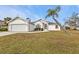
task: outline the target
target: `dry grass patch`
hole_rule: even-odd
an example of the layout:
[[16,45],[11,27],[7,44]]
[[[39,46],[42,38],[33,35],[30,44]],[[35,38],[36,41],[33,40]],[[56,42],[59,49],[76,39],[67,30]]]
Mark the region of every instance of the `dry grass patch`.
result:
[[1,37],[0,38],[0,53],[13,53],[11,54],[17,53],[15,54],[20,53],[39,53],[40,55],[40,53],[44,54],[45,53],[49,54],[54,53],[79,53],[79,31],[68,31],[68,33],[66,33],[59,31],[61,32],[53,32],[39,33],[19,33],[5,36]]

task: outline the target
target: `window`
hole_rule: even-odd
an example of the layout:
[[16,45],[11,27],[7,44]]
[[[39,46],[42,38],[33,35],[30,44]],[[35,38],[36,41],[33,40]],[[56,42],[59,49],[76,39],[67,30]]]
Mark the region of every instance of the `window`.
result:
[[58,25],[56,25],[55,27],[57,30],[58,26]]

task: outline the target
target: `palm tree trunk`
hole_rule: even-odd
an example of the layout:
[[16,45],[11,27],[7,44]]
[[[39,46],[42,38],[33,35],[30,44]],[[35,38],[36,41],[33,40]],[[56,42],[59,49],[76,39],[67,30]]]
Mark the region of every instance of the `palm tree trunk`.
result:
[[53,19],[60,27],[60,29],[66,32],[66,31],[60,23],[53,17]]

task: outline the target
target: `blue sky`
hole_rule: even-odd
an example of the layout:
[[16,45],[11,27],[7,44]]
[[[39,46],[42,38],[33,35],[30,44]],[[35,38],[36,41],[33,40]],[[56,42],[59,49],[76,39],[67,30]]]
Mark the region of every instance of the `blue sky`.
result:
[[[52,8],[52,9],[56,7],[56,5],[0,5],[0,20],[3,20],[4,17],[10,17],[15,18],[13,17],[19,16],[25,19],[25,18],[29,18],[33,21],[40,19],[44,19],[47,14],[47,10],[50,8]],[[59,13],[59,18],[57,18],[59,22],[61,22],[63,25],[64,21],[66,21],[66,18],[71,16],[73,12],[78,12],[79,14],[79,6],[77,5],[61,5],[61,9]],[[46,19],[49,21],[52,21],[52,19],[50,18]]]

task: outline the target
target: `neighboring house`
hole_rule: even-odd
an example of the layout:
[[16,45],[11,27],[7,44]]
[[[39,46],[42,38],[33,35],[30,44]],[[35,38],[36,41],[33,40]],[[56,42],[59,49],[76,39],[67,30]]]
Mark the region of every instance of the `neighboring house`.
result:
[[77,19],[76,22],[76,29],[79,30],[79,19]]
[[5,22],[1,20],[0,21],[0,28],[3,28],[5,26]]
[[0,22],[0,28],[4,23],[1,19]]
[[16,17],[15,19],[11,20],[8,24],[8,31],[27,31],[25,32],[34,31],[36,29],[42,29],[42,31],[54,31],[52,30],[56,31],[54,30],[59,31],[60,30],[60,26],[59,26],[55,23],[47,22],[49,21],[43,20],[41,19],[34,22],[32,22],[28,19],[25,20],[20,18],[21,17]]
[[74,17],[72,17],[68,18],[64,25],[65,29],[66,27],[73,30],[76,29],[74,30],[79,30],[79,14]]

